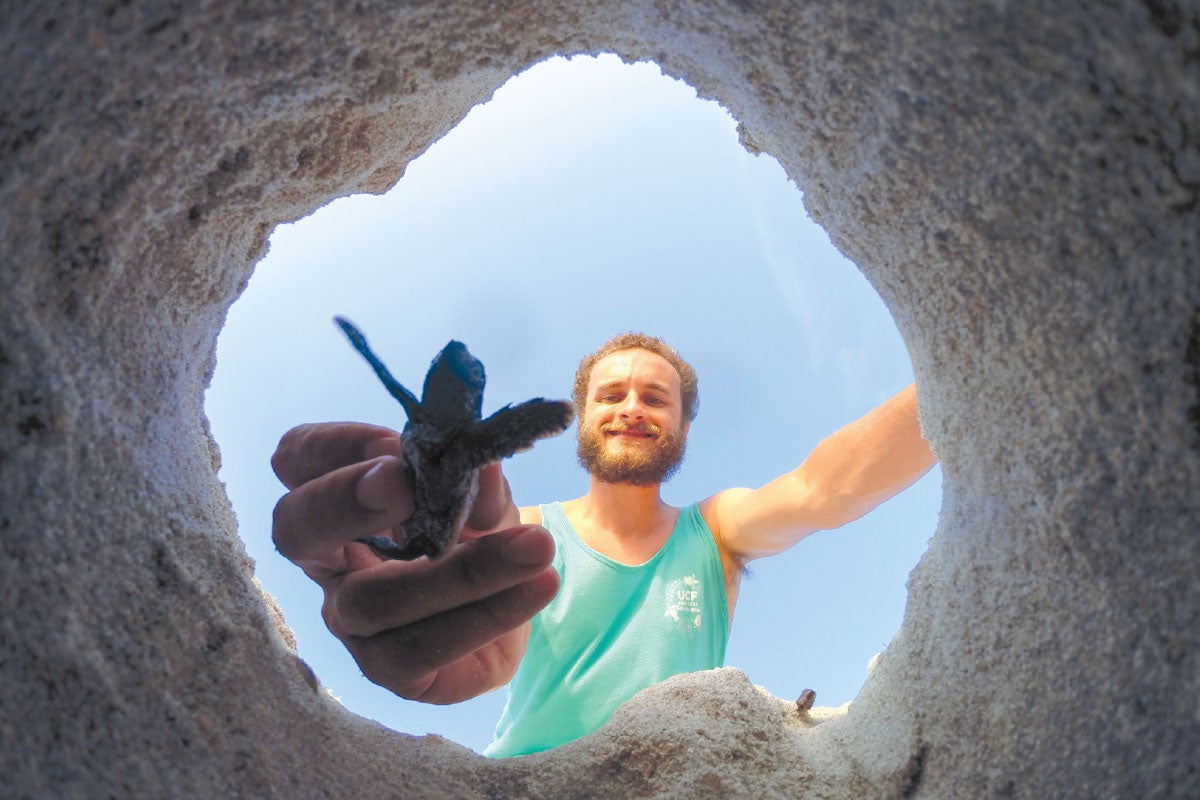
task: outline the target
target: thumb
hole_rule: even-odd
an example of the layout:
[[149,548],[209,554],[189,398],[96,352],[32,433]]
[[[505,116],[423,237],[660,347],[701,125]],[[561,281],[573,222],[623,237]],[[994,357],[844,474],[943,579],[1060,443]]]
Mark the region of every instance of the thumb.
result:
[[480,468],[476,498],[466,523],[467,527],[479,531],[488,532],[517,525],[520,521],[519,512],[512,500],[510,485],[502,472],[500,462],[496,461]]

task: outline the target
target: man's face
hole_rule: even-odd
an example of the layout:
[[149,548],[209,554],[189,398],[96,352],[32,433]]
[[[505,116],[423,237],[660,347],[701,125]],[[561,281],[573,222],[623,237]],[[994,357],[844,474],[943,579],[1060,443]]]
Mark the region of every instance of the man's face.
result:
[[612,352],[597,362],[590,375],[585,406],[580,422],[577,453],[580,463],[594,476],[604,482],[646,486],[661,483],[674,474],[682,462],[689,424],[683,422],[680,379],[671,363],[655,353],[639,349]]

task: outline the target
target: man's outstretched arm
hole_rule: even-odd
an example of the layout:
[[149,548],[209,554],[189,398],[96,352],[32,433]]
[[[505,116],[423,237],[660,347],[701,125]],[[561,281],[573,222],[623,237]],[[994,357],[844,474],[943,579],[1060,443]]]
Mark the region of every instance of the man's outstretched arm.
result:
[[703,502],[701,510],[727,557],[737,563],[781,553],[812,532],[836,528],[859,518],[914,483],[936,463],[936,458],[923,438],[917,418],[916,388],[914,384],[821,442],[798,468],[756,490],[740,488],[723,491]]

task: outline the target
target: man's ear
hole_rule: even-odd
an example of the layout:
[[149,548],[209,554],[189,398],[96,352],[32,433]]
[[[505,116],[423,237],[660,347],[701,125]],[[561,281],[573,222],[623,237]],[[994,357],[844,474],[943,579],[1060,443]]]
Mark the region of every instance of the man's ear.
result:
[[691,421],[687,421],[682,424],[681,428],[684,435],[686,437],[690,430]]

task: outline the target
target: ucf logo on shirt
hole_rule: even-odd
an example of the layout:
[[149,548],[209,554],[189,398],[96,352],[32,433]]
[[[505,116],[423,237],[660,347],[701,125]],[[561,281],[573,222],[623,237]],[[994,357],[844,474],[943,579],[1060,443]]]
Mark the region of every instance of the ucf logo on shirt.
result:
[[697,632],[702,624],[703,585],[694,573],[671,582],[667,587],[665,616],[671,619],[689,637]]

